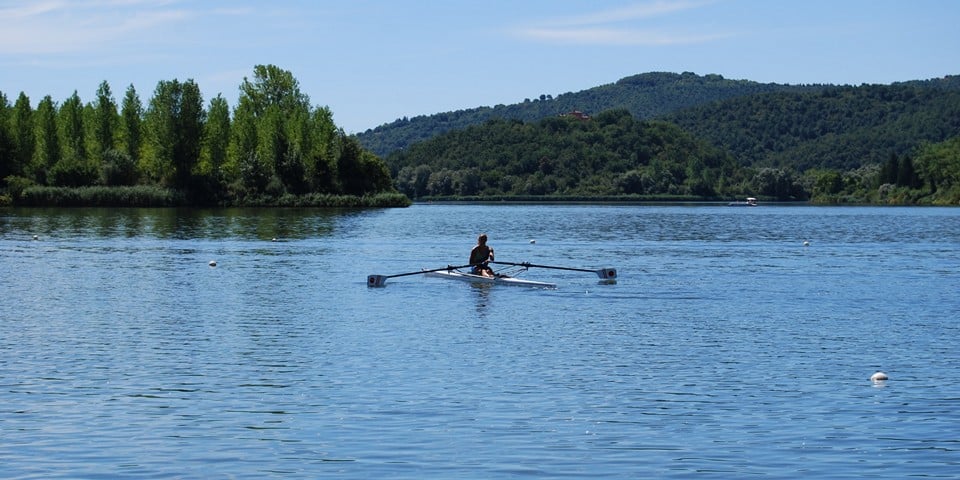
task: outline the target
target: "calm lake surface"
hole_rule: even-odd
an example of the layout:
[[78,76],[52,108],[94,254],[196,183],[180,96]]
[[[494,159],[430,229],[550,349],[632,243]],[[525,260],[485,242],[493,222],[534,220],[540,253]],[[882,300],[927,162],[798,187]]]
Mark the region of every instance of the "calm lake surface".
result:
[[[313,210],[0,210],[0,466],[4,478],[641,478],[960,477],[960,208],[943,208],[675,205],[417,205],[404,209],[349,211]],[[556,290],[480,286],[415,275],[389,279],[385,288],[367,288],[366,277],[464,264],[479,232],[488,232],[498,260],[562,266],[619,269],[618,283],[602,286],[594,274],[532,268],[521,277],[554,282]],[[869,377],[881,369],[890,380],[876,384]]]

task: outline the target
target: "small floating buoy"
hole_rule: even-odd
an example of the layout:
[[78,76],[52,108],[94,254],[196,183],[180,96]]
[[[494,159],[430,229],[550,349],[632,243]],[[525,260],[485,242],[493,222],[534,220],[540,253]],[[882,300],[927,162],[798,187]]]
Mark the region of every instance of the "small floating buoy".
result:
[[886,381],[889,379],[888,375],[883,372],[879,371],[870,376],[870,380],[875,383]]
[[33,240],[35,240],[35,241],[39,239],[38,235],[33,235]]
[[535,244],[536,242],[536,240],[534,239],[530,239],[529,242],[531,244]]
[[211,267],[215,267],[217,266],[217,262],[214,260],[212,260],[208,262],[208,265]]
[[277,242],[278,241],[276,237],[275,237],[270,241],[275,242]]
[[804,241],[803,244],[804,247],[808,247],[810,244],[810,242],[808,241]]

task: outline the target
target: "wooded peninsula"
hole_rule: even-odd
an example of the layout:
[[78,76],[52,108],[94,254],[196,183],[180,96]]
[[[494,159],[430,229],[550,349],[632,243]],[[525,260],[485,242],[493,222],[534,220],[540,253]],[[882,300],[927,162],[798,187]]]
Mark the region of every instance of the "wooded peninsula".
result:
[[131,84],[118,106],[107,83],[102,83],[93,102],[84,104],[76,93],[59,104],[46,95],[34,109],[23,92],[13,104],[0,91],[0,205],[90,206],[407,206],[413,200],[645,201],[715,201],[759,197],[764,200],[862,204],[919,204],[960,205],[960,76],[883,85],[840,86],[763,84],[713,75],[646,73],[576,93],[540,96],[520,103],[400,119],[352,136],[336,126],[329,108],[312,106],[291,73],[272,65],[257,65],[251,81],[244,77],[235,109],[220,94],[205,104],[194,81],[160,81],[145,107]]
[[291,73],[272,65],[255,66],[253,80],[243,79],[238,103],[232,112],[221,94],[211,99],[205,109],[199,86],[193,81],[160,81],[145,108],[132,84],[126,91],[118,110],[109,85],[103,81],[93,102],[83,104],[76,93],[59,105],[46,95],[34,109],[23,92],[12,106],[0,91],[0,204],[51,206],[408,206],[411,200],[395,191],[385,163],[336,126],[329,108],[312,106]]

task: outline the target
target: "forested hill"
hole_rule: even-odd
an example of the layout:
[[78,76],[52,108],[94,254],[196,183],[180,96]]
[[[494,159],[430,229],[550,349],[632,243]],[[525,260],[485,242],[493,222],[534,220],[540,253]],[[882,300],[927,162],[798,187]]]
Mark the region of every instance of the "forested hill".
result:
[[389,154],[385,159],[398,189],[413,199],[463,197],[495,198],[552,197],[566,199],[611,197],[648,199],[690,197],[702,199],[756,196],[781,200],[812,200],[823,203],[960,204],[960,75],[940,79],[881,85],[819,87],[818,91],[767,92],[700,105],[647,120],[634,117],[628,109],[611,109],[586,117],[554,115],[534,122],[496,118],[477,125],[444,133]]
[[583,112],[589,115],[612,109],[625,109],[638,120],[648,119],[691,107],[708,104],[715,101],[772,92],[808,92],[824,90],[828,85],[813,85],[801,86],[726,79],[719,75],[700,76],[689,72],[681,73],[651,72],[623,78],[617,82],[580,91],[561,94],[555,97],[546,94],[511,105],[487,106],[464,110],[401,119],[358,134],[357,138],[365,148],[383,157],[417,142],[431,138],[439,134],[481,124],[491,119],[510,119],[530,122],[575,111]]
[[871,164],[883,164],[891,155],[902,156],[908,155],[923,143],[936,143],[960,135],[960,76],[950,76],[939,79],[890,84],[835,87],[816,92],[778,92],[748,96],[689,108],[658,117],[680,126],[698,138],[703,139],[735,156],[742,165],[763,167],[784,167],[799,171],[820,168],[848,170]]
[[635,120],[627,110],[607,110],[586,121],[572,117],[553,117],[530,123],[517,120],[493,119],[484,124],[442,134],[389,155],[386,160],[396,179],[397,188],[412,198],[437,197],[532,197],[559,196],[568,199],[631,195],[651,197],[683,196],[703,198],[744,196],[748,192],[759,191],[731,156],[696,139],[671,123]]

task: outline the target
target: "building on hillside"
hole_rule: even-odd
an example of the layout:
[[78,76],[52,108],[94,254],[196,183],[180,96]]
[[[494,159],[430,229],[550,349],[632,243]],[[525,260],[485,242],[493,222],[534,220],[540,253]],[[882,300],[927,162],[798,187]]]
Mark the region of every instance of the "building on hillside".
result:
[[573,110],[573,111],[566,113],[560,115],[564,117],[570,116],[583,121],[591,120],[590,115],[584,113],[578,110]]

